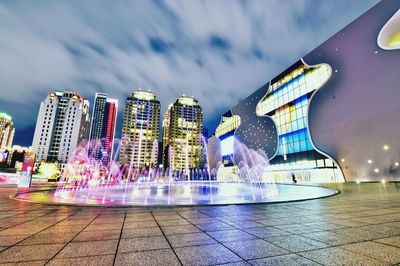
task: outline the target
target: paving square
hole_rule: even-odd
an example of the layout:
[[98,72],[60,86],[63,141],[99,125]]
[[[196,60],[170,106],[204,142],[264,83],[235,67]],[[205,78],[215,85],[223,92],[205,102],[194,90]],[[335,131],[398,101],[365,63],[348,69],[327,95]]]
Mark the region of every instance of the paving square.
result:
[[341,194],[329,198],[298,202],[274,204],[240,205],[192,207],[134,208],[85,207],[77,206],[64,206],[24,203],[7,197],[17,189],[0,187],[0,262],[9,265],[113,265],[296,265],[395,265],[400,263],[400,188],[394,184],[387,183],[383,191],[381,183],[362,184],[362,193],[357,189],[360,185],[348,183],[339,186],[344,190]]

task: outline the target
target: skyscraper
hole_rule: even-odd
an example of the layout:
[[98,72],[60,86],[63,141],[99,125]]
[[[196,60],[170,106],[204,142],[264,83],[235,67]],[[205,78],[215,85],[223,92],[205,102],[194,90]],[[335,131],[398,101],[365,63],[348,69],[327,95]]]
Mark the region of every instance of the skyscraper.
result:
[[0,113],[0,150],[4,150],[9,149],[11,148],[15,132],[15,130],[11,116],[8,115],[4,113]]
[[118,106],[118,100],[111,98],[105,93],[96,93],[95,98],[92,117],[90,132],[90,141],[95,142],[91,144],[102,144],[95,147],[91,147],[92,156],[98,160],[102,160],[104,164],[108,163],[112,155],[113,143],[115,132],[117,114]]
[[173,170],[184,170],[186,175],[188,175],[190,169],[200,168],[201,154],[201,136],[203,129],[203,116],[202,109],[197,100],[191,97],[181,96],[170,106],[164,115],[163,124],[163,149],[164,155],[163,161],[166,167],[168,167]]
[[36,124],[32,148],[33,151],[36,155],[36,164],[42,160],[52,162],[57,161],[61,164],[66,163],[79,143],[84,139],[88,138],[90,120],[89,115],[89,102],[75,92],[69,91],[60,92],[59,91],[49,93],[45,100],[41,103]]
[[157,166],[159,126],[160,120],[160,102],[156,99],[156,95],[154,93],[146,91],[136,91],[132,93],[132,96],[126,99],[124,118],[122,133],[122,144],[120,156],[120,161],[122,165],[126,165],[134,168],[151,167]]

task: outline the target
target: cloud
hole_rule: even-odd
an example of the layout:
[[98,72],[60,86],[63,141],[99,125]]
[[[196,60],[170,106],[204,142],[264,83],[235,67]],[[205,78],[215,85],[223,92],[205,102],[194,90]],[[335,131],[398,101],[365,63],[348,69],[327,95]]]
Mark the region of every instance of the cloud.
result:
[[120,112],[122,112],[125,98],[136,88],[151,89],[157,93],[164,110],[170,102],[183,93],[198,98],[203,107],[207,126],[212,126],[218,121],[215,117],[237,103],[292,63],[322,42],[374,4],[377,0],[350,2],[344,0],[331,2],[306,0],[292,1],[226,1],[222,0],[194,1],[101,1],[86,1],[8,1],[0,3],[0,90],[2,94],[0,110],[13,115],[17,129],[28,128],[35,124],[40,101],[44,99],[48,91],[72,88],[92,100],[96,91],[104,91],[120,100]]

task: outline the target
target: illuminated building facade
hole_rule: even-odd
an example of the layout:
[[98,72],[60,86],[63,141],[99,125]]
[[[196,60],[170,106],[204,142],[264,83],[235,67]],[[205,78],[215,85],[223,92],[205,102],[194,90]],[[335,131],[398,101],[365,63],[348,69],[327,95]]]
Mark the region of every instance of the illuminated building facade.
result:
[[[210,138],[208,150],[215,152],[218,156],[209,155],[213,160],[210,164],[217,169],[220,162],[224,165],[222,171],[232,171],[238,162],[235,158],[235,145],[239,142],[254,150],[260,149],[265,153],[270,165],[266,170],[268,175],[278,182],[292,182],[293,175],[300,182],[387,181],[391,180],[396,181],[400,180],[400,143],[398,139],[400,132],[399,100],[400,96],[398,72],[400,74],[400,5],[399,1],[383,0],[329,39],[271,80],[224,114],[214,136]],[[234,116],[240,117],[240,123],[234,123]]]
[[256,112],[257,116],[264,116],[271,117],[274,121],[277,129],[278,139],[278,145],[276,154],[270,161],[271,167],[270,171],[276,173],[274,178],[280,181],[287,177],[287,173],[294,174],[299,181],[308,182],[344,182],[343,175],[335,162],[330,158],[315,149],[309,136],[307,119],[310,99],[314,92],[325,84],[331,76],[332,72],[331,67],[326,64],[321,64],[314,66],[309,66],[300,60],[270,82],[270,85],[266,95],[259,101],[256,107]]
[[162,164],[164,168],[168,166],[169,166],[169,149],[170,145],[169,145],[170,125],[170,111],[172,107],[171,103],[168,107],[167,111],[164,113],[162,123]]
[[241,121],[240,116],[234,115],[229,111],[222,116],[220,123],[215,132],[215,136],[220,139],[220,148],[222,164],[222,167],[219,167],[217,175],[219,180],[224,181],[234,180],[238,178],[237,174],[238,172],[238,168],[234,161],[234,134],[236,129],[239,128]]
[[201,161],[201,136],[203,129],[203,116],[202,109],[197,100],[191,97],[182,96],[177,99],[168,109],[164,116],[163,123],[163,161],[166,166],[173,170],[183,170],[187,176],[191,169],[199,169]]
[[[220,124],[217,128],[215,134],[220,140],[221,159],[223,167],[218,170],[219,179],[225,180],[230,179],[237,179],[239,159],[235,158],[237,141],[243,143],[248,147],[255,150],[260,149],[264,151],[270,165],[266,170],[265,177],[280,182],[291,182],[294,175],[298,182],[340,182],[344,181],[343,175],[337,164],[328,156],[317,150],[312,143],[309,135],[307,118],[310,99],[315,91],[322,87],[329,80],[332,71],[329,65],[321,64],[314,66],[309,66],[300,60],[293,65],[234,108],[222,116]],[[274,125],[268,124],[267,119],[272,119]]]
[[0,151],[8,150],[11,148],[15,132],[15,130],[11,116],[8,115],[4,113],[0,113]]
[[127,98],[125,105],[124,119],[122,133],[122,144],[120,158],[121,165],[127,165],[134,168],[153,167],[157,166],[158,148],[158,142],[160,118],[160,102],[156,99],[156,95],[154,93],[146,91],[134,91],[131,97]]
[[108,163],[112,157],[112,153],[115,131],[118,108],[118,100],[108,97],[108,95],[104,93],[96,93],[93,111],[89,138],[92,143],[91,144],[96,147],[91,147],[92,156],[98,160],[102,160],[104,164]]
[[36,124],[32,147],[32,151],[36,154],[36,164],[43,160],[47,162],[57,162],[61,164],[65,164],[74,151],[78,144],[84,139],[88,139],[90,123],[89,110],[89,102],[77,93],[70,91],[63,92],[57,91],[49,93],[45,100],[41,103]]

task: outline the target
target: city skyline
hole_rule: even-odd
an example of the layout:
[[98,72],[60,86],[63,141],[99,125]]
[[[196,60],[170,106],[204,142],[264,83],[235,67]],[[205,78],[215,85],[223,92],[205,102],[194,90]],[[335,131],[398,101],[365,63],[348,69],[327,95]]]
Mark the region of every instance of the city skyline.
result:
[[[146,10],[147,17],[140,16],[144,24],[135,23],[132,14],[126,15],[119,4],[111,6],[99,4],[95,11],[98,15],[95,19],[86,5],[81,6],[77,13],[75,3],[57,2],[28,10],[23,2],[0,3],[0,25],[13,25],[12,30],[0,26],[2,35],[0,55],[6,63],[1,66],[0,87],[8,92],[0,101],[1,111],[13,116],[16,134],[14,143],[26,146],[31,144],[38,107],[43,95],[53,90],[68,88],[73,88],[92,103],[96,91],[108,93],[121,101],[127,97],[133,88],[152,89],[160,98],[163,114],[174,97],[182,94],[193,95],[203,104],[205,126],[213,130],[221,119],[217,114],[240,101],[254,89],[260,86],[266,78],[273,76],[369,8],[378,1],[371,0],[360,2],[339,1],[334,3],[327,2],[315,4],[303,0],[294,3],[266,2],[243,3],[234,1],[228,8],[209,2],[190,6],[184,3],[179,5],[174,2],[150,2],[138,7],[132,6],[130,10]],[[118,115],[117,138],[121,129],[123,112],[120,104]],[[205,23],[201,16],[192,15],[195,9],[210,18],[210,23]],[[266,15],[256,10],[276,9],[283,11]],[[118,15],[115,23],[107,18],[108,11]],[[341,13],[340,18],[331,19],[337,11]],[[215,99],[223,99],[223,104],[216,104]],[[36,56],[48,52],[48,57]],[[160,71],[154,72],[155,66],[159,66]],[[117,22],[119,31],[113,30]],[[21,107],[15,112],[16,103]],[[297,46],[290,45],[296,39]],[[15,41],[25,46],[15,45]],[[161,33],[160,26],[165,30]],[[209,97],[212,92],[215,97]]]

